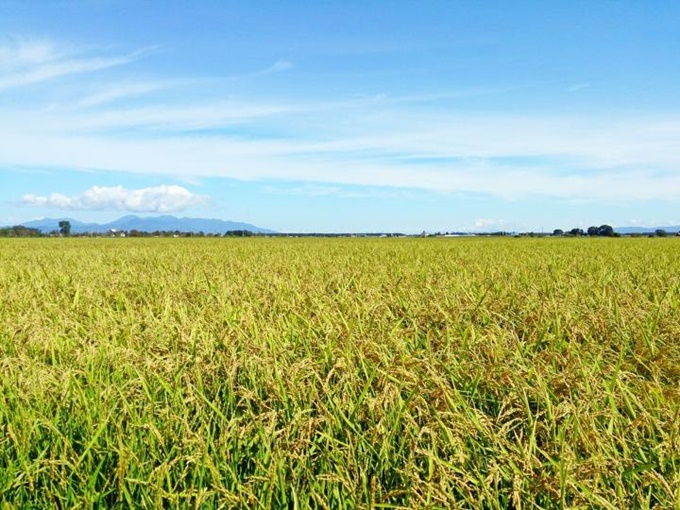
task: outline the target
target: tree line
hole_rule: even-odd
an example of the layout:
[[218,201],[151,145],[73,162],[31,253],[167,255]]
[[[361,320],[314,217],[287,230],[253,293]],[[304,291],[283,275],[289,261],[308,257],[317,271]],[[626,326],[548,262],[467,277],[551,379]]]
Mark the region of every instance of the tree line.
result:
[[223,234],[217,234],[201,232],[190,232],[175,230],[167,230],[143,231],[134,229],[128,230],[118,230],[106,232],[86,232],[72,233],[70,221],[60,221],[58,227],[48,232],[44,232],[39,229],[26,227],[21,225],[0,228],[0,237],[19,237],[23,238],[34,237],[120,237],[231,237],[250,237],[262,235],[257,233],[246,230],[233,230],[227,231]]
[[[90,237],[95,236],[100,237],[104,236],[111,237],[233,237],[284,236],[297,235],[309,237],[322,236],[328,236],[328,234],[263,234],[245,230],[230,230],[222,234],[217,233],[191,232],[172,230],[141,231],[134,229],[130,230],[110,231],[106,233],[94,233],[90,232],[72,233],[70,221],[62,220],[55,229],[47,233],[35,228],[31,228],[20,225],[0,228],[0,237]],[[578,228],[573,228],[569,230],[555,229],[552,234],[553,236],[576,237],[586,236],[593,237],[621,237],[619,233],[615,232],[612,226],[606,224],[598,226],[591,226],[586,229]],[[630,234],[636,236],[644,235],[654,237],[665,237],[669,235],[664,229],[656,229],[653,233],[637,234]],[[511,234],[507,232],[484,233],[487,236],[504,236]],[[437,233],[433,236],[452,235],[457,234],[455,233]],[[352,234],[331,234],[331,236],[348,236]],[[390,236],[403,234],[382,234],[382,236]],[[462,236],[470,234],[456,233]],[[537,235],[532,233],[522,235]],[[421,235],[425,236],[425,231]]]
[[600,237],[619,237],[621,234],[616,233],[612,226],[604,224],[600,226],[590,226],[585,231],[580,228],[574,228],[568,231],[565,231],[561,229],[556,229],[552,232],[554,236],[572,236],[577,237],[581,236]]
[[[582,236],[599,237],[621,237],[621,234],[614,231],[613,227],[607,224],[599,226],[590,226],[585,231],[580,228],[574,228],[568,231],[565,231],[561,229],[556,229],[552,232],[554,236],[565,236],[578,237]],[[666,237],[670,234],[662,229],[656,229],[652,234],[652,232],[643,234],[651,237]],[[635,236],[644,235],[642,234],[630,234]]]

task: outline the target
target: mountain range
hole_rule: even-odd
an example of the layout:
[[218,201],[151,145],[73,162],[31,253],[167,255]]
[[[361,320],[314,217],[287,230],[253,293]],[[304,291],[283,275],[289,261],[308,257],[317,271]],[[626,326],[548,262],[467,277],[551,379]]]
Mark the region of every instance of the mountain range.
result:
[[49,218],[25,222],[22,225],[28,228],[34,228],[46,233],[59,229],[58,223],[65,220],[71,222],[71,233],[105,233],[113,229],[126,231],[135,230],[147,232],[163,231],[200,232],[207,234],[223,234],[228,231],[241,230],[246,230],[256,233],[268,234],[276,232],[247,223],[213,219],[178,217],[168,215],[151,217],[141,217],[134,215],[128,215],[107,223],[86,223],[70,218]]
[[617,227],[613,230],[621,234],[647,234],[654,233],[658,229],[663,230],[670,234],[674,234],[680,232],[680,224],[675,226],[648,227]]

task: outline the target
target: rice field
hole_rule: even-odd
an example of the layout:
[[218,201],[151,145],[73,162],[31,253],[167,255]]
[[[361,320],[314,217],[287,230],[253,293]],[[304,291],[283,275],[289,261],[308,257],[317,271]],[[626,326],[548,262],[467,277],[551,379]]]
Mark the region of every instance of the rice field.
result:
[[0,508],[649,508],[680,508],[680,239],[0,239]]

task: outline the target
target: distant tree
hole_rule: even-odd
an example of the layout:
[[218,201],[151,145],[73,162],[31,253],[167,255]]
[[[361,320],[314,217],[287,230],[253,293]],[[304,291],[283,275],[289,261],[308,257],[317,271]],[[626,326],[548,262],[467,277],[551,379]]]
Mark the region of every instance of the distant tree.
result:
[[590,226],[587,230],[587,235],[590,236],[598,236],[599,234],[599,228],[595,226]]
[[574,228],[569,231],[569,235],[574,236],[580,236],[584,235],[584,231],[582,229],[578,228]]
[[245,230],[229,230],[231,231],[227,231],[224,235],[226,237],[252,237],[253,233],[251,231]]
[[553,232],[553,236],[562,236],[564,235],[564,231],[561,229],[555,229]]
[[58,224],[59,228],[59,232],[61,235],[66,237],[70,235],[71,230],[71,226],[70,221],[66,220],[60,220]]
[[656,229],[655,231],[655,235],[659,237],[667,237],[668,233],[663,229]]
[[601,225],[598,229],[598,234],[596,235],[608,237],[613,237],[615,233],[613,227],[605,224],[606,225]]
[[17,225],[12,227],[6,227],[0,228],[0,237],[38,237],[43,236],[39,229],[29,228],[21,225]]

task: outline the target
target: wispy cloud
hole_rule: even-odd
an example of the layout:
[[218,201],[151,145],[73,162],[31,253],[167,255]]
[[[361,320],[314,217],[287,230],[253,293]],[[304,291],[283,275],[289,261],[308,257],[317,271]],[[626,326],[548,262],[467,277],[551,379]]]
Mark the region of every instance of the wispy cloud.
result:
[[119,84],[96,92],[86,96],[77,103],[78,107],[86,108],[108,104],[123,99],[143,95],[158,91],[172,86],[173,82],[146,82],[142,83],[129,83]]
[[344,188],[337,186],[326,185],[308,184],[301,186],[275,186],[269,185],[264,187],[264,192],[275,195],[300,195],[305,196],[320,197],[341,194]]
[[585,89],[589,88],[593,85],[592,84],[588,82],[585,82],[581,83],[577,83],[572,85],[568,87],[568,91],[571,92],[576,92]]
[[71,196],[55,193],[45,196],[29,194],[23,196],[21,203],[26,206],[38,206],[66,210],[89,210],[108,211],[119,210],[131,212],[141,212],[168,213],[182,211],[194,206],[206,204],[209,200],[207,196],[195,194],[180,186],[172,185],[163,185],[159,186],[137,189],[128,189],[122,186],[108,187],[95,186],[78,195]]
[[293,67],[292,62],[284,59],[278,59],[273,65],[266,69],[260,72],[260,74],[268,74],[280,72],[287,70]]
[[279,59],[271,65],[263,69],[231,77],[231,79],[243,79],[259,77],[277,73],[283,72],[293,67],[292,62],[284,59]]
[[334,196],[342,198],[359,199],[394,198],[406,198],[414,194],[409,190],[394,188],[389,188],[370,186],[367,187],[345,186],[325,184],[306,184],[298,186],[288,186],[280,185],[267,185],[262,189],[266,193],[276,195],[286,195],[316,197],[323,197]]
[[49,41],[21,39],[0,45],[0,91],[13,89],[48,81],[70,75],[94,72],[113,67],[127,64],[136,60],[148,50],[136,51],[128,54],[111,56],[101,55],[93,56],[70,49],[59,48]]
[[124,57],[81,59],[66,60],[42,65],[32,69],[9,73],[0,76],[0,90],[5,90],[38,83],[58,78],[67,75],[98,71],[110,67],[126,64],[134,60],[134,56],[124,56]]
[[57,58],[55,46],[51,42],[46,40],[28,39],[10,39],[0,43],[0,70],[6,71],[20,67],[48,62]]
[[[70,168],[88,170],[113,170],[147,174],[199,177],[224,177],[238,179],[272,179],[291,182],[306,182],[324,186],[344,185],[396,187],[443,192],[481,193],[513,199],[529,196],[546,196],[574,200],[636,201],[644,200],[676,199],[680,192],[680,156],[676,148],[680,143],[680,123],[671,119],[618,119],[615,127],[586,118],[574,120],[543,118],[504,117],[468,118],[450,119],[450,125],[439,125],[433,117],[427,127],[413,121],[410,127],[387,120],[379,126],[353,137],[336,130],[332,141],[325,125],[313,124],[325,138],[317,141],[309,133],[294,140],[245,139],[226,135],[199,136],[112,137],[89,133],[61,133],[54,129],[36,133],[13,130],[0,119],[0,165],[7,167],[14,165]],[[434,159],[429,165],[413,161],[414,156]]]
[[135,107],[126,104],[107,107],[108,103],[122,98],[122,94],[149,94],[156,90],[163,88],[163,84],[142,84],[128,88],[125,84],[119,89],[112,89],[86,97],[74,107],[61,108],[53,106],[48,109],[22,110],[6,110],[0,118],[0,131],[13,125],[15,133],[26,127],[25,136],[37,137],[41,134],[51,133],[74,134],[80,135],[96,132],[118,131],[122,130],[131,131],[136,130],[155,132],[158,136],[171,135],[181,132],[221,128],[255,121],[262,119],[294,113],[295,106],[286,104],[266,103],[252,104],[247,102],[227,101],[216,101],[203,104],[199,103],[174,105],[155,104],[150,100],[148,105]]
[[[446,193],[482,193],[511,199],[537,195],[574,200],[673,200],[680,196],[680,117],[671,112],[660,117],[635,114],[598,115],[593,113],[577,115],[466,113],[441,103],[437,108],[415,104],[450,97],[491,93],[502,89],[470,89],[446,94],[340,98],[323,101],[287,100],[286,95],[273,102],[229,98],[222,93],[153,97],[142,107],[124,103],[123,99],[166,89],[172,81],[128,81],[91,85],[70,105],[32,104],[31,108],[2,105],[0,120],[0,168],[22,167],[120,171],[187,178],[216,177],[297,183],[279,192],[313,195],[355,196],[363,192],[343,187],[362,186],[424,190]],[[138,59],[140,53],[111,57],[61,49],[48,42],[36,40],[0,45],[0,88],[119,65]],[[26,202],[84,206],[94,192],[77,197],[28,197]],[[248,76],[258,76],[285,71],[292,63],[283,59]]]

